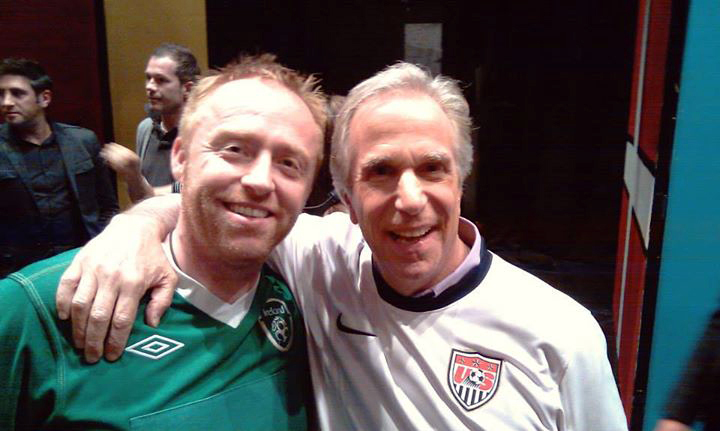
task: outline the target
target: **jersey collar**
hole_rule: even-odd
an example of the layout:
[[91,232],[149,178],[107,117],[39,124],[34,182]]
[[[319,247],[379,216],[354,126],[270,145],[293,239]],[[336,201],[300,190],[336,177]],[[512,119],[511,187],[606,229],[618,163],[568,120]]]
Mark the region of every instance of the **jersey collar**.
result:
[[435,286],[424,291],[417,296],[409,297],[401,295],[389,286],[375,266],[372,266],[374,280],[381,298],[395,307],[409,311],[419,312],[436,310],[444,307],[460,299],[469,293],[482,282],[490,266],[492,259],[492,254],[486,249],[486,245],[476,228],[470,221],[460,218],[461,229],[465,231],[466,235],[460,234],[467,243],[472,242],[471,250],[461,265],[451,274]]

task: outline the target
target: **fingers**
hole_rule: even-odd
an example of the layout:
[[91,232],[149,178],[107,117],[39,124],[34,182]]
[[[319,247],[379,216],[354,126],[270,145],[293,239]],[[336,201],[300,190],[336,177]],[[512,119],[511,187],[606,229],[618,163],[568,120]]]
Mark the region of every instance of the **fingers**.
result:
[[148,309],[151,325],[157,325],[162,315],[172,301],[173,289],[178,279],[164,254],[154,225],[148,225],[149,217],[123,217],[117,216],[101,234],[92,240],[80,251],[63,276],[56,297],[57,310],[60,318],[72,318],[72,339],[75,346],[84,350],[86,360],[91,363],[99,360],[104,355],[110,360],[116,360],[121,354],[130,334],[137,312],[138,302],[150,286],[166,286],[153,294],[153,300]]
[[151,295],[151,299],[145,311],[146,323],[153,327],[158,327],[161,318],[167,309],[171,305],[175,287],[177,283],[177,276],[174,272],[170,272],[167,278],[167,282],[160,287],[153,289]]
[[124,296],[122,295],[118,298],[108,336],[105,345],[105,358],[110,361],[116,361],[122,354],[134,324],[138,306],[139,298],[132,296]]
[[86,328],[93,300],[94,300],[97,287],[96,279],[94,274],[86,274],[81,278],[71,302],[72,335],[73,341],[76,348],[80,349],[84,348],[85,340]]
[[124,176],[135,175],[137,170],[139,169],[139,158],[133,151],[117,143],[109,142],[103,146],[100,152],[101,156],[112,169]]
[[56,308],[58,316],[61,320],[65,320],[69,318],[71,313],[71,303],[75,292],[80,280],[81,274],[81,266],[76,255],[72,262],[62,275],[56,294]]
[[101,157],[107,162],[112,165],[116,161],[118,154],[116,148],[118,144],[111,142],[106,144],[101,148],[100,153]]
[[102,357],[104,349],[105,338],[115,305],[117,297],[117,289],[99,289],[96,296],[87,320],[85,331],[84,352],[86,361],[90,363],[96,362]]
[[100,150],[100,155],[111,168],[116,171],[122,172],[124,167],[121,162],[117,154],[114,149],[110,145],[112,144],[107,144]]
[[[105,346],[105,358],[110,361],[116,360],[122,355],[135,321],[139,303],[144,291],[134,288],[120,289],[121,293],[118,298]],[[158,271],[165,271],[164,275],[158,277],[162,282],[151,291],[151,299],[145,310],[146,321],[149,326],[157,327],[163,314],[171,304],[174,292],[174,288],[177,283],[177,276],[167,263],[164,267],[160,267]],[[142,282],[128,283],[134,287]],[[136,294],[125,294],[121,292],[133,292]]]

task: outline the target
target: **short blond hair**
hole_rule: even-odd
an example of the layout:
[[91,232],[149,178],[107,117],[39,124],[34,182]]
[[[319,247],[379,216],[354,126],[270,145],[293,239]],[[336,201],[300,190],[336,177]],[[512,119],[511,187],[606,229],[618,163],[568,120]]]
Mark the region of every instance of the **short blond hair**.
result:
[[193,87],[183,111],[179,131],[183,140],[187,140],[191,129],[195,127],[197,111],[203,100],[224,84],[241,79],[258,78],[265,79],[276,82],[296,94],[307,106],[320,130],[324,133],[327,121],[326,104],[326,98],[320,88],[318,79],[312,75],[305,75],[284,66],[276,61],[276,56],[272,54],[261,54],[254,56],[244,56],[220,69],[212,70]]

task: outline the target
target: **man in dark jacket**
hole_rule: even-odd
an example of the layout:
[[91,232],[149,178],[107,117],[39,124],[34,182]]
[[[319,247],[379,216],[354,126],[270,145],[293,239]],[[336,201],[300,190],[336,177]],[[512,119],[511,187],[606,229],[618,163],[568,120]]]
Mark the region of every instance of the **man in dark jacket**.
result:
[[655,431],[692,431],[692,427],[696,422],[703,423],[705,430],[720,430],[720,402],[718,398],[718,391],[720,387],[720,308],[714,312],[709,321],[702,336],[696,345],[693,355],[686,365],[685,370],[666,403],[663,417],[656,425]]
[[5,123],[0,125],[0,278],[32,262],[81,245],[101,231],[118,209],[117,198],[107,169],[99,157],[100,146],[94,132],[79,127],[48,121],[45,111],[52,99],[52,81],[40,65],[32,60],[10,58],[0,61],[0,115]]

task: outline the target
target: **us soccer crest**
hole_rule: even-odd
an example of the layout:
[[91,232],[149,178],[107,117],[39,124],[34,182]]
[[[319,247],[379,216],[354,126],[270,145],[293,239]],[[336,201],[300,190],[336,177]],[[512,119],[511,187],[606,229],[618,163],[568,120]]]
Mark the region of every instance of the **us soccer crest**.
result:
[[259,323],[268,338],[277,349],[283,352],[288,351],[292,345],[294,332],[292,316],[285,302],[276,298],[267,299],[260,312]]
[[468,411],[473,410],[487,403],[494,395],[498,387],[502,365],[502,360],[487,357],[475,352],[464,352],[453,349],[450,360],[448,375],[448,381],[451,392],[460,405]]

